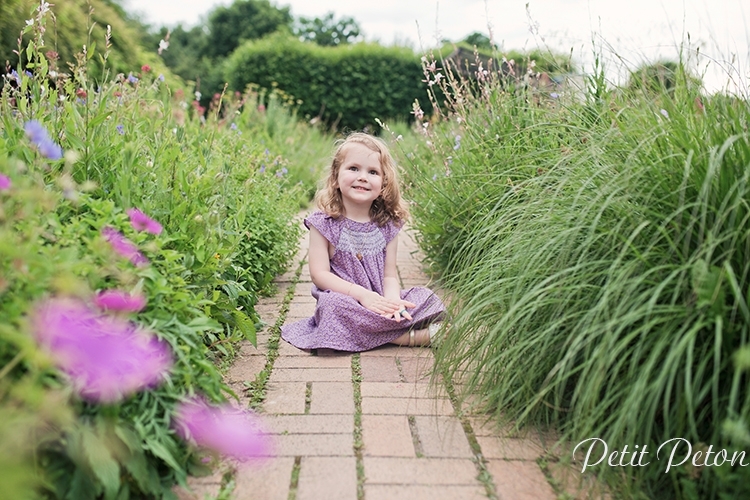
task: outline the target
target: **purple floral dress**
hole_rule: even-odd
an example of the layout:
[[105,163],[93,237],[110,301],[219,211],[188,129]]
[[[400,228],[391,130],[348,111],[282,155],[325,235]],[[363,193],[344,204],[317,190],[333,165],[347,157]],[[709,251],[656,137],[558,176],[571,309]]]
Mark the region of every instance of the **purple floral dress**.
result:
[[[417,305],[408,310],[413,319],[397,321],[391,318],[386,318],[365,308],[355,299],[345,294],[319,289],[313,284],[312,295],[318,300],[313,317],[282,326],[282,339],[301,349],[327,348],[353,352],[365,351],[390,342],[407,332],[412,328],[422,328],[442,317],[445,309],[443,303],[430,289],[423,287],[414,287],[400,292],[401,298]],[[380,227],[374,222],[361,223],[342,217],[335,219],[318,210],[303,221],[308,229],[313,226],[336,248],[330,260],[330,271],[345,280],[357,284],[382,295],[384,275],[386,246],[397,235],[401,228],[392,222]]]

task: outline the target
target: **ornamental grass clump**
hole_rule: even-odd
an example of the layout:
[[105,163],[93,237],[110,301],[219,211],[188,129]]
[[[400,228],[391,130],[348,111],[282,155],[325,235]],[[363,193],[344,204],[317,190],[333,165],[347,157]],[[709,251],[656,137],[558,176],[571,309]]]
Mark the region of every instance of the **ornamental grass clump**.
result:
[[[539,102],[491,85],[483,92],[462,101],[428,138],[433,152],[416,155],[412,165],[422,179],[436,175],[434,182],[413,183],[410,193],[419,208],[414,210],[428,256],[454,294],[452,325],[436,353],[437,369],[453,378],[466,401],[476,401],[498,419],[523,424],[551,425],[573,444],[592,437],[603,439],[613,449],[647,445],[652,452],[669,439],[684,438],[696,449],[741,449],[750,443],[746,438],[750,414],[746,355],[750,323],[750,141],[747,130],[750,108],[745,96],[702,95],[682,67],[671,92],[647,93],[605,88],[602,75],[591,77],[585,99],[543,96]],[[746,495],[746,470],[721,461],[695,468],[689,460],[665,474],[664,466],[595,468],[622,498],[738,498]],[[450,177],[442,172],[450,159]]]

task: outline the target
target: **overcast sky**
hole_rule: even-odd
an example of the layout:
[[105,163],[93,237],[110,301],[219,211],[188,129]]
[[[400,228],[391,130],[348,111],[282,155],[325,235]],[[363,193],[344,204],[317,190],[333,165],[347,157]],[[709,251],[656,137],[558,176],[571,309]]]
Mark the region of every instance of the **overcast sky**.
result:
[[[611,78],[616,80],[625,66],[630,68],[661,58],[677,59],[682,43],[696,70],[704,75],[704,81],[711,91],[728,86],[748,89],[750,81],[750,3],[745,0],[634,0],[624,1],[602,0],[380,0],[356,2],[352,0],[270,0],[276,6],[289,6],[293,16],[321,17],[328,12],[334,12],[336,18],[352,16],[361,27],[366,40],[405,44],[423,51],[435,46],[438,40],[445,38],[456,41],[475,31],[490,34],[501,49],[518,50],[548,47],[556,51],[569,52],[584,70],[590,70],[594,43],[601,48]],[[195,25],[202,21],[214,6],[231,4],[231,0],[122,0],[127,11],[142,14],[144,20],[154,25]]]

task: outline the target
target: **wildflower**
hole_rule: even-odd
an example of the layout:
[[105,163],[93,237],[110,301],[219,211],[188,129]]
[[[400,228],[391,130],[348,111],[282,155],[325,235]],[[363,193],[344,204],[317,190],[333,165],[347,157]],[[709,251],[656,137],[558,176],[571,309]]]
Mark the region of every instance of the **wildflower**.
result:
[[22,83],[22,78],[15,69],[11,71],[11,73],[7,76],[9,76],[16,81],[16,84],[20,87]]
[[132,84],[135,84],[140,80],[136,77],[131,73],[130,73],[127,78],[128,82]]
[[669,114],[668,114],[667,110],[663,109],[660,109],[660,111],[661,115],[665,117],[665,118],[669,118]]
[[266,168],[265,164],[261,164],[259,171],[260,173],[264,173],[266,169]]
[[200,101],[200,100],[202,96],[201,92],[197,91],[195,91],[195,101]]
[[117,132],[121,135],[123,135],[125,134],[124,127],[122,124],[118,124],[116,127]]
[[212,407],[205,400],[198,398],[193,398],[178,405],[173,424],[178,434],[187,440],[226,456],[241,460],[260,457],[268,455],[270,450],[270,441],[263,429],[259,418],[248,410],[244,410],[227,404]]
[[159,43],[158,50],[158,54],[161,55],[161,53],[165,50],[167,50],[169,46],[169,42],[163,39],[161,39]]
[[146,64],[141,67],[141,70],[144,72],[149,72],[151,71],[151,67],[150,66]]
[[131,224],[136,231],[146,231],[152,234],[156,234],[157,235],[161,233],[163,228],[159,223],[149,217],[140,210],[136,208],[132,208],[127,211]]
[[237,130],[238,127],[237,127],[236,123],[232,123],[230,126],[230,129],[233,130]]
[[80,99],[84,99],[87,97],[87,93],[83,88],[79,88],[76,92],[76,96],[80,98]]
[[456,135],[455,138],[455,142],[453,148],[454,150],[458,150],[460,148],[461,144],[461,137],[460,135]]
[[171,366],[172,358],[168,345],[147,332],[139,330],[134,324],[123,319],[106,315],[91,309],[81,302],[71,299],[50,299],[37,307],[32,316],[32,330],[36,339],[50,354],[58,367],[69,376],[74,387],[81,396],[87,399],[107,403],[114,402],[136,391],[155,386]]
[[100,308],[114,311],[137,312],[141,311],[146,305],[147,301],[145,297],[141,294],[132,295],[128,293],[116,290],[106,290],[97,294],[94,300],[95,305]]
[[134,265],[139,267],[145,265],[150,261],[139,251],[136,245],[114,228],[110,226],[107,226],[102,229],[102,234],[111,246],[113,250],[121,256],[128,259]]
[[552,92],[548,95],[552,98],[555,99],[559,98],[559,94],[555,92]]
[[36,146],[42,155],[50,159],[55,160],[61,159],[63,156],[63,149],[50,138],[46,129],[37,120],[31,120],[25,123],[24,130],[29,138]]
[[165,78],[163,74],[160,74],[157,79],[162,82],[166,79]]
[[10,178],[4,174],[0,174],[0,191],[4,191],[8,190],[12,187],[12,183]]
[[260,113],[264,113],[266,109],[265,105],[261,104],[257,106],[257,108]]

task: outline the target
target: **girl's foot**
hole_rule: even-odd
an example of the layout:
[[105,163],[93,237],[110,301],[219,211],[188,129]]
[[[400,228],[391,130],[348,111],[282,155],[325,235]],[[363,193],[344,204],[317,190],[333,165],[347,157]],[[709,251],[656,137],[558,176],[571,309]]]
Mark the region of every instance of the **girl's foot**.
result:
[[430,324],[428,328],[416,330],[412,330],[395,339],[392,343],[402,346],[415,347],[435,345],[436,342],[439,342],[439,332],[443,323],[436,323]]

